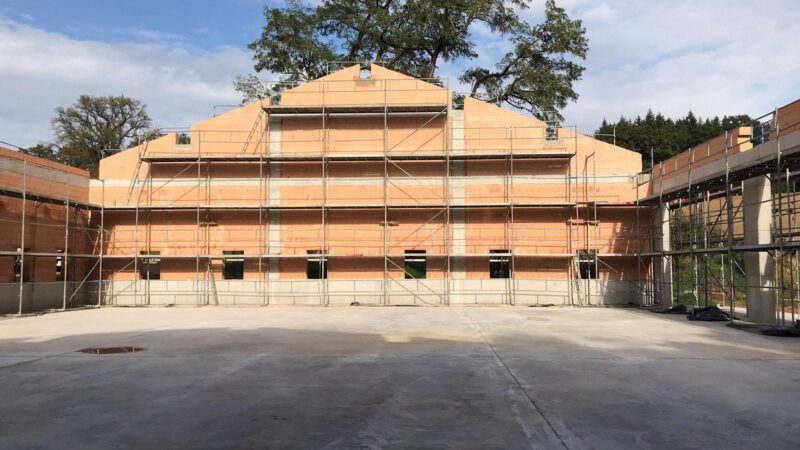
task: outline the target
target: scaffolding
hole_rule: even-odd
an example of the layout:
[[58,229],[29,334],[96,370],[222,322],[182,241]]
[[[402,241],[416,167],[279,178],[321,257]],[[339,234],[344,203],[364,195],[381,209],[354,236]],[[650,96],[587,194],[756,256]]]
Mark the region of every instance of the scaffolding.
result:
[[[0,250],[0,258],[13,261],[11,265],[17,297],[17,315],[32,311],[29,305],[36,284],[38,289],[49,293],[48,307],[64,310],[79,305],[92,304],[90,288],[97,292],[97,306],[101,301],[100,293],[102,262],[102,214],[99,214],[99,222],[93,224],[92,211],[102,211],[102,206],[98,206],[72,195],[71,188],[74,177],[70,169],[59,174],[66,178],[63,183],[50,179],[43,179],[41,174],[32,176],[31,171],[54,170],[53,163],[39,161],[35,158],[24,156],[19,161],[22,167],[18,189],[12,182],[0,189],[0,196],[8,200],[18,200],[19,218],[7,217],[0,219],[0,224],[10,232],[5,237],[7,244],[14,244],[13,225],[20,225],[16,250]],[[37,281],[41,270],[36,264],[45,264],[53,270],[55,281]],[[49,240],[51,245],[60,248],[54,251],[31,251],[31,246],[38,245],[39,240]],[[15,203],[7,203],[6,208],[13,211]],[[62,191],[63,195],[53,195],[52,191]],[[56,244],[61,235],[61,245]],[[10,298],[10,290],[6,293]]]
[[[328,265],[361,259],[381,262],[383,275],[365,295],[379,294],[378,305],[405,304],[448,305],[457,297],[476,303],[499,297],[503,304],[515,305],[519,297],[532,298],[562,296],[564,305],[600,305],[602,293],[598,271],[616,271],[617,261],[635,261],[640,273],[632,283],[641,289],[648,284],[640,271],[652,271],[648,255],[635,246],[638,239],[648,240],[650,222],[640,223],[640,205],[602,194],[593,153],[578,161],[578,132],[549,121],[540,126],[465,126],[450,102],[449,91],[420,80],[382,80],[370,80],[362,104],[337,104],[326,97],[338,92],[335,83],[320,83],[307,95],[318,96],[320,102],[276,105],[265,99],[251,126],[240,130],[188,130],[190,147],[162,151],[145,143],[140,146],[125,202],[106,204],[106,183],[101,185],[102,204],[79,205],[66,199],[67,208],[90,210],[95,238],[87,254],[69,254],[68,258],[84,258],[94,264],[89,272],[97,276],[97,304],[116,304],[119,298],[131,296],[133,305],[148,305],[154,292],[149,267],[154,263],[173,262],[183,267],[194,262],[192,286],[174,284],[170,288],[173,304],[180,297],[194,296],[196,306],[219,304],[219,262],[235,258],[219,250],[221,242],[229,248],[256,248],[234,257],[256,273],[254,290],[236,295],[265,306],[279,299],[295,304],[297,298],[315,296],[317,305],[330,305],[333,298],[358,300],[358,292],[331,288],[332,279],[322,275],[311,293],[281,290],[280,266],[315,259],[326,274]],[[545,292],[524,286],[516,275],[519,269],[534,263],[548,264],[564,274],[564,290]],[[475,289],[462,274],[473,261],[507,263],[509,274],[501,283]],[[435,278],[403,280],[403,249],[425,249]],[[213,173],[240,168],[245,174],[233,181],[258,186],[226,199],[214,186],[226,179]],[[336,132],[343,120],[382,125],[382,131],[354,139],[343,140]],[[340,225],[343,214],[363,214],[380,218],[380,233]],[[281,217],[318,214],[318,226],[280,230]],[[622,210],[635,213],[635,224],[603,223],[601,215]],[[442,95],[438,102],[405,104],[402,98],[429,89]],[[277,197],[278,187],[295,184],[312,189],[303,197]],[[193,235],[164,222],[164,217],[181,218],[193,215]],[[248,225],[219,227],[218,214],[242,214]],[[291,137],[277,124],[294,121],[309,125]],[[563,219],[544,225],[531,218],[544,212]],[[368,173],[349,177],[340,175],[356,162]],[[131,281],[106,280],[105,275],[132,271]],[[319,169],[319,176],[291,177],[285,172]],[[482,213],[497,220],[484,223],[469,220]],[[355,192],[346,192],[347,184],[360,186]],[[181,195],[160,196],[169,189]],[[397,217],[413,217],[406,225]],[[561,186],[548,193],[542,187]],[[480,167],[497,168],[482,174]],[[23,235],[21,257],[26,256]],[[64,308],[69,306],[64,288]]]
[[[800,102],[794,102],[755,119],[750,127],[737,128],[661,163],[640,179],[640,187],[650,184],[651,192],[639,202],[652,208],[654,234],[651,242],[641,244],[654,250],[641,255],[653,260],[647,269],[654,275],[655,289],[663,304],[681,303],[690,306],[719,306],[728,310],[732,322],[735,317],[754,316],[756,321],[792,325],[797,320],[800,295],[800,267],[798,263],[797,180],[799,164],[796,139],[800,124]],[[762,308],[775,314],[760,315],[748,308]],[[657,274],[656,267],[666,268]],[[770,224],[765,230],[764,221]]]

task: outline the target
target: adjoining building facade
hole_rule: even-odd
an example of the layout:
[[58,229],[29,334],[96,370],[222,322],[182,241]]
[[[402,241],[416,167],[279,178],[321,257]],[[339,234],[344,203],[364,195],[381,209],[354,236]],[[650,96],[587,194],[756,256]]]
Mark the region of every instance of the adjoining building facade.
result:
[[[90,179],[87,171],[17,152],[10,149],[0,148],[0,314],[56,308],[61,308],[69,304],[84,304],[89,301],[87,289],[80,288],[81,282],[91,273],[90,264],[99,261],[99,252],[94,247],[99,235],[97,224],[91,223],[93,206],[89,204]],[[96,281],[99,273],[92,273],[92,280]]]
[[189,132],[190,144],[180,144],[173,133],[101,160],[98,180],[92,180],[91,202],[104,205],[104,302],[112,304],[430,304],[607,304],[638,302],[643,269],[639,266],[636,224],[649,219],[647,212],[637,216],[635,175],[641,170],[641,155],[469,97],[456,109],[450,90],[373,65],[365,76],[361,66],[352,66],[282,93],[276,105],[265,99],[194,125]]

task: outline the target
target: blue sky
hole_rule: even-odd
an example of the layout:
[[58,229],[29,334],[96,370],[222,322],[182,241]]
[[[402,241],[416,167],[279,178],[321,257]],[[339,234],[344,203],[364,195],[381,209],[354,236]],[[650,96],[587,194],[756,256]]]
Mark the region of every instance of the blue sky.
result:
[[265,2],[256,0],[145,0],[123,1],[75,0],[5,0],[0,6],[0,15],[18,22],[31,24],[49,31],[61,33],[76,39],[110,42],[149,41],[171,41],[175,44],[200,49],[211,49],[221,46],[234,46],[243,48],[257,36],[263,24],[262,8]]
[[[56,107],[72,104],[78,95],[128,95],[144,101],[157,127],[184,127],[213,114],[214,105],[238,103],[239,98],[232,88],[233,76],[252,72],[253,62],[247,44],[257,38],[263,25],[263,0],[138,0],[134,1],[64,0],[4,0],[0,5],[0,140],[25,147],[53,139],[49,121]],[[800,3],[796,0],[647,0],[557,0],[572,17],[583,20],[590,43],[584,78],[575,86],[581,98],[565,109],[566,123],[591,133],[603,119],[643,114],[650,108],[676,118],[691,109],[701,116],[748,113],[755,116],[800,97],[800,48],[795,41],[800,32]],[[507,45],[495,35],[476,29],[478,60],[443,64],[438,74],[450,77],[452,87],[459,72],[468,64],[491,64]],[[544,0],[534,0],[523,16],[538,22]],[[271,74],[259,74],[263,79],[275,79]]]

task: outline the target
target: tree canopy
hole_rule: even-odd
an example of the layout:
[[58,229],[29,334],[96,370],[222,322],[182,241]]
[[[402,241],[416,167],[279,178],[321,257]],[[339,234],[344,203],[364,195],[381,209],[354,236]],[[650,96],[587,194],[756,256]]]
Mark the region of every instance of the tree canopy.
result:
[[70,165],[88,170],[92,176],[97,176],[97,169],[104,150],[125,148],[134,142],[136,136],[149,130],[151,123],[144,104],[138,100],[123,96],[96,96],[81,95],[74,104],[68,107],[56,107],[56,115],[52,120],[56,138],[55,146],[56,152],[52,152],[56,159]]
[[47,143],[41,143],[32,147],[26,148],[20,148],[20,152],[33,156],[51,160],[59,162],[63,162],[57,150],[53,144]]
[[613,136],[616,127],[616,145],[642,153],[645,166],[650,165],[650,150],[653,149],[653,157],[655,164],[720,135],[738,126],[751,124],[751,118],[747,115],[735,115],[702,119],[690,111],[684,117],[674,120],[658,113],[648,110],[644,117],[638,116],[634,119],[629,119],[622,117],[615,123],[611,123],[604,119],[600,127],[596,130],[597,138],[610,143],[614,140]]
[[[463,60],[467,68],[458,76],[473,95],[484,95],[499,104],[506,103],[542,117],[543,112],[558,111],[579,97],[572,84],[581,78],[584,68],[577,61],[584,59],[589,48],[581,21],[572,19],[552,0],[544,1],[544,21],[533,25],[522,18],[520,12],[531,7],[532,0],[324,0],[312,7],[299,0],[289,0],[284,7],[265,6],[264,13],[266,23],[260,37],[248,46],[254,52],[255,70],[279,74],[287,83],[308,81],[329,74],[331,63],[374,61],[391,69],[419,78],[437,79],[440,64]],[[480,56],[477,52],[477,41],[488,36],[505,39],[508,49],[499,54],[495,62],[488,65],[469,65]],[[235,87],[250,101],[281,90],[266,90],[255,76],[236,77]]]

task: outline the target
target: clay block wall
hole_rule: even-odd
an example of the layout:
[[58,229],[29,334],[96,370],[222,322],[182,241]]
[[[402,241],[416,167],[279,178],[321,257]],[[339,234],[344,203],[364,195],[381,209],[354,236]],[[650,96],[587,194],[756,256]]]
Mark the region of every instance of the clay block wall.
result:
[[[0,148],[0,188],[22,193],[23,189],[30,195],[40,195],[52,198],[55,202],[68,199],[79,202],[87,202],[89,197],[89,183],[88,172],[58,163]],[[34,200],[29,197],[25,204],[25,252],[55,252],[64,249],[66,207],[62,205],[46,203]],[[23,199],[3,195],[0,199],[0,251],[15,252],[22,244]],[[96,234],[89,212],[70,208],[68,247],[71,253],[91,253]],[[43,282],[56,280],[55,257],[26,256],[24,273],[25,281]],[[13,282],[13,256],[0,257],[0,282]],[[82,277],[88,269],[85,260],[71,258],[68,265],[69,277]]]
[[729,135],[721,135],[677,155],[660,163],[654,168],[651,183],[655,183],[687,172],[690,167],[697,168],[716,161],[724,160],[726,153],[726,144],[730,155],[749,150],[753,146],[750,142],[751,127],[739,127],[730,131]]
[[[783,135],[800,129],[800,99],[793,102],[778,109],[777,114],[777,124],[780,130],[781,135]],[[774,138],[777,132],[777,127],[773,127],[769,138]]]

